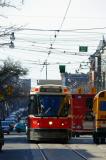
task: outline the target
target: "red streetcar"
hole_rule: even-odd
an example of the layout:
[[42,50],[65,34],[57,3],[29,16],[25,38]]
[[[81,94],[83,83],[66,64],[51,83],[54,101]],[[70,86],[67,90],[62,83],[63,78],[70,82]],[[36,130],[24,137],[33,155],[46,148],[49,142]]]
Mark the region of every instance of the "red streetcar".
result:
[[76,94],[72,94],[72,124],[73,136],[76,136],[77,137],[84,134],[92,134],[94,128],[93,121],[93,113],[92,109],[93,105],[93,99],[95,95],[94,93],[74,93]]
[[27,139],[29,141],[33,141],[31,140],[39,141],[44,140],[42,141],[53,140],[53,141],[56,140],[61,141],[66,143],[70,138],[71,134],[71,95],[69,90],[67,87],[60,85],[41,85],[34,88],[33,89],[30,94],[30,100],[28,108],[28,120]]

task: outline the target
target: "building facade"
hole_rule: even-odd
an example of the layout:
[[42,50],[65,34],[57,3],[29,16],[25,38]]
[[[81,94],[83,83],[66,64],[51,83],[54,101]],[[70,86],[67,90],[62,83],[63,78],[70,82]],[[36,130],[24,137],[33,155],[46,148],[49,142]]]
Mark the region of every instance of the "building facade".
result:
[[65,73],[65,85],[69,87],[72,93],[75,93],[76,92],[78,88],[83,88],[84,93],[85,92],[88,92],[89,90],[88,85],[89,79],[89,75],[87,74],[82,73],[80,74],[81,73],[73,74],[69,73]]
[[97,91],[103,90],[106,89],[106,42],[103,38],[103,40],[101,40],[98,47],[97,48],[96,52],[89,57],[90,63],[89,79],[89,84],[92,86],[96,87]]

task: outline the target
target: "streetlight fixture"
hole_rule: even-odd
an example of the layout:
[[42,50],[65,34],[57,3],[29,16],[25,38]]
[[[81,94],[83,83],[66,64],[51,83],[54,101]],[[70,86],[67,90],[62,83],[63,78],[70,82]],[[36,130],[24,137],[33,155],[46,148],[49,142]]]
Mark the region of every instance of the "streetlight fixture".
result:
[[15,47],[13,42],[11,41],[9,45],[9,48],[14,48]]
[[13,41],[15,40],[14,32],[13,31],[10,35],[10,40]]

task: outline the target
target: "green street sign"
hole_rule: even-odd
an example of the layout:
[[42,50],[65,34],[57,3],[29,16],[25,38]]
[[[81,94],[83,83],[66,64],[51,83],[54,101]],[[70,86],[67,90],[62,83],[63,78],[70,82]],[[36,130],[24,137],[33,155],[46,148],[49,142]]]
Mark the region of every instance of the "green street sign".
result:
[[79,46],[79,52],[88,52],[88,46]]

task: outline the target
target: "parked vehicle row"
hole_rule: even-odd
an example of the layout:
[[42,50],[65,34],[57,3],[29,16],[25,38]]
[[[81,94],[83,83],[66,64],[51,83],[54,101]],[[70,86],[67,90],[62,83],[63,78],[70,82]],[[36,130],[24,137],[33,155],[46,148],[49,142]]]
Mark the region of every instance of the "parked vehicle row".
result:
[[10,132],[10,122],[8,121],[1,121],[1,122],[3,133],[9,134]]
[[27,111],[27,107],[26,109],[22,108],[17,111],[12,112],[10,115],[3,120],[0,120],[0,152],[2,149],[3,144],[4,146],[4,134],[8,134],[8,135],[12,132],[16,132],[20,133],[21,132],[25,132],[26,134],[27,126],[26,119]]
[[12,112],[9,116],[5,118],[6,119],[1,121],[2,129],[4,134],[10,134],[10,132],[15,132],[13,131],[20,132],[26,132],[26,123],[25,119],[27,118],[23,117],[24,108],[23,108],[21,109],[20,109],[17,111]]
[[15,132],[13,131],[20,132],[26,132],[26,123],[24,122],[18,121],[20,122],[15,123],[11,121],[1,121],[2,128],[3,132],[4,133],[9,135],[10,133],[11,132]]

